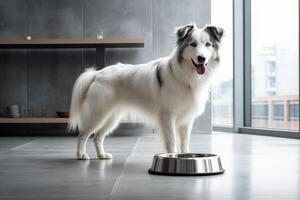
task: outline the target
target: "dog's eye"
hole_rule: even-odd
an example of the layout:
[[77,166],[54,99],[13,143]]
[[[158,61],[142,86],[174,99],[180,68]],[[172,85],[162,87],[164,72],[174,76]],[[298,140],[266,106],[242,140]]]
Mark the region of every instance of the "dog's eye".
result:
[[197,47],[197,43],[193,42],[190,44],[190,46],[195,47]]
[[210,47],[211,45],[212,44],[208,42],[204,45],[207,47]]

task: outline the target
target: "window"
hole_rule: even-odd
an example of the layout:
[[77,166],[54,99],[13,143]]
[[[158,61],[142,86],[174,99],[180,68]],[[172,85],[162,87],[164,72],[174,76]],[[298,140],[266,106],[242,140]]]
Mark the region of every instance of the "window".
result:
[[[270,128],[281,129],[299,130],[299,9],[298,0],[251,0],[251,80],[252,112],[251,123],[252,127]],[[265,102],[265,104],[258,103]]]
[[213,86],[212,91],[212,106],[213,124],[214,126],[231,127],[233,124],[233,108],[232,104],[233,100],[233,40],[233,0],[211,0],[211,24],[222,27],[224,30],[224,36],[222,40],[220,51],[220,75],[217,79],[218,82]]
[[291,120],[295,121],[299,121],[299,103],[297,102],[289,102],[289,115],[288,119]]
[[267,61],[266,63],[267,67],[266,65],[267,71],[267,75],[273,77],[276,75],[276,66],[274,61]]
[[284,118],[284,106],[283,102],[274,102],[273,105],[273,109],[272,107],[273,113],[273,119],[276,120],[283,120]]
[[[275,85],[276,83],[276,78],[275,77],[271,77],[269,78],[268,79],[268,86],[269,88],[273,88],[274,91],[276,91]],[[275,92],[274,95],[276,94]]]
[[218,118],[232,118],[232,107],[231,107],[227,105],[218,105],[215,103],[213,111],[213,116],[214,116]]
[[253,103],[252,110],[252,117],[256,119],[268,119],[268,104],[264,103],[255,103],[254,105]]

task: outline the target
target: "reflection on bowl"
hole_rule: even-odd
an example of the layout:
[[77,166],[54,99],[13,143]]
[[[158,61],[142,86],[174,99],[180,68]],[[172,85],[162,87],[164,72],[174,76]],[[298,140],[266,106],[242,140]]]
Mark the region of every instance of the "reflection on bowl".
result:
[[56,112],[57,116],[58,116],[62,118],[68,118],[69,116],[69,112],[63,111],[58,111]]

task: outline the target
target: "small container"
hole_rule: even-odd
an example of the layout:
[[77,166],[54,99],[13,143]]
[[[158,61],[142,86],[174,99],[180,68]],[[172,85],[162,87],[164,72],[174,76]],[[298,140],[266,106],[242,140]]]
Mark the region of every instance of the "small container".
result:
[[45,106],[41,108],[41,117],[46,118],[47,116],[47,107]]
[[14,118],[19,118],[21,117],[20,110],[19,106],[17,105],[11,105],[7,107],[7,109],[9,117]]
[[175,154],[173,153],[166,153],[164,154],[158,154],[154,156],[152,165],[148,172],[152,174],[164,175],[187,176],[198,176],[215,175],[224,173],[225,171],[222,166],[221,161],[219,156],[214,154],[198,153]]
[[101,30],[98,32],[96,37],[98,38],[96,39],[103,39],[103,29],[99,29]]
[[31,40],[31,36],[26,36],[25,39],[27,40]]
[[57,116],[59,116],[61,118],[68,118],[69,116],[69,112],[65,111],[58,111],[56,112]]

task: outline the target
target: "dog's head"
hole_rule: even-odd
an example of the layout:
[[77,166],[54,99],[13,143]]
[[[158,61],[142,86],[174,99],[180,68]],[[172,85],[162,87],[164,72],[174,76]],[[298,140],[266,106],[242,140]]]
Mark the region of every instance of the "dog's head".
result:
[[177,40],[177,46],[178,50],[177,53],[177,57],[179,64],[186,63],[190,63],[190,65],[186,65],[194,68],[191,70],[200,75],[204,75],[206,71],[209,71],[208,67],[215,66],[215,64],[219,62],[219,56],[218,52],[220,43],[223,35],[223,29],[218,27],[207,25],[202,29],[197,28],[196,24],[188,24],[188,25],[177,28],[176,32]]

